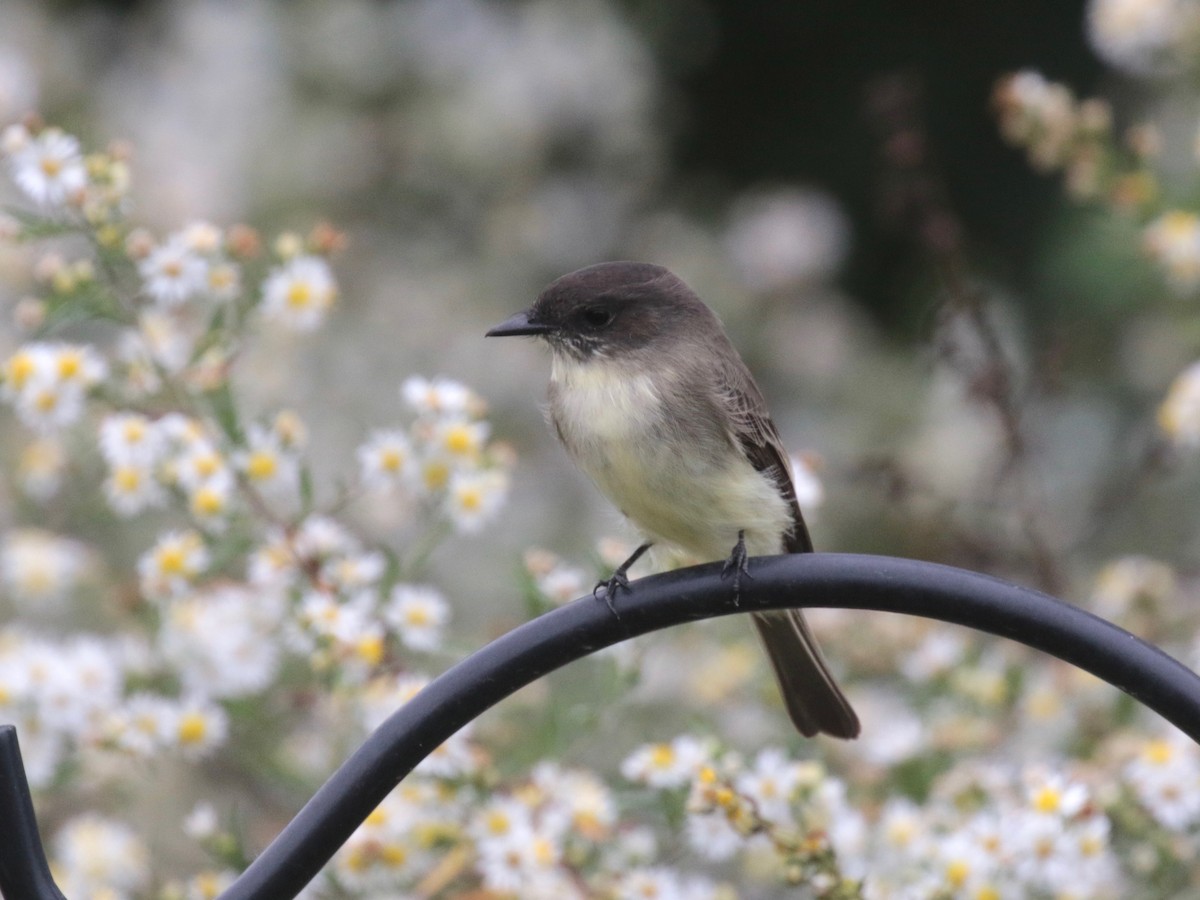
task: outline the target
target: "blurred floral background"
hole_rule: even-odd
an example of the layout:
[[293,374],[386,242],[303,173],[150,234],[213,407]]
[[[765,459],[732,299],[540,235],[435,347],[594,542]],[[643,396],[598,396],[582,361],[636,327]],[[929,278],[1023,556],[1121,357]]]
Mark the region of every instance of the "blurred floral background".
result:
[[[589,592],[636,540],[569,463],[540,419],[547,364],[536,345],[485,345],[481,335],[562,273],[605,258],[649,259],[674,269],[721,315],[769,398],[818,548],[906,556],[959,565],[1041,588],[1112,619],[1193,665],[1199,660],[1200,430],[1200,5],[1193,0],[1092,0],[1085,4],[898,4],[428,0],[321,2],[7,3],[0,24],[0,721],[16,723],[57,878],[70,898],[215,898],[373,727],[455,660],[529,617]],[[1194,896],[1200,884],[1200,752],[1181,735],[1095,679],[1006,642],[923,621],[825,610],[812,621],[865,724],[858,742],[804,741],[791,732],[745,622],[708,622],[637,640],[530,687],[446,743],[377,810],[307,891],[317,898],[1053,898]]]

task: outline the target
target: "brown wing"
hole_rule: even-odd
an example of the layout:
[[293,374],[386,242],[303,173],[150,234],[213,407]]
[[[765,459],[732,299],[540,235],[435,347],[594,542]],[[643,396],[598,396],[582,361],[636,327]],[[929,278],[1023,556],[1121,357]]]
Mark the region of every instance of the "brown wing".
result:
[[793,525],[789,534],[785,536],[785,550],[792,553],[813,551],[813,546],[799,507],[791,475],[791,469],[778,432],[770,416],[763,398],[748,370],[739,359],[723,367],[719,374],[719,388],[733,424],[732,429],[734,438],[756,470],[766,473],[776,484],[792,510]]
[[[785,706],[794,725],[805,737],[823,733],[846,739],[858,737],[861,725],[853,709],[837,684],[800,610],[753,613],[752,618],[767,651]],[[812,552],[813,546],[798,505],[789,464],[776,428],[767,411],[764,399],[745,366],[735,356],[735,361],[725,365],[718,374],[721,393],[733,424],[733,436],[757,471],[768,473],[791,506],[793,525],[784,542],[787,552]]]

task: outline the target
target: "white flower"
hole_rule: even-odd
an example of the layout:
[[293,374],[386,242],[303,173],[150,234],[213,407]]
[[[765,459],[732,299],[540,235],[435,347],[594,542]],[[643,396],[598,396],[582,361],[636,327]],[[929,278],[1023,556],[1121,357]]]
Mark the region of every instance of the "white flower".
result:
[[146,692],[139,692],[128,697],[123,705],[111,710],[108,714],[104,729],[107,735],[120,749],[140,757],[150,757],[175,743],[176,708],[172,701],[162,696]]
[[86,886],[86,890],[71,892],[75,895],[97,896],[106,889],[117,892],[136,892],[145,887],[149,877],[149,855],[146,847],[128,826],[94,813],[85,813],[71,819],[59,829],[53,840],[54,858],[66,881]]
[[31,442],[21,452],[18,469],[18,473],[21,490],[30,497],[39,501],[44,501],[55,495],[61,486],[67,463],[67,455],[60,442],[51,438],[41,438]]
[[299,256],[272,270],[263,284],[262,314],[269,320],[299,331],[311,331],[319,326],[336,300],[337,290],[330,267],[323,258],[312,256]]
[[928,633],[914,651],[904,656],[901,661],[901,670],[906,677],[918,683],[923,683],[947,674],[956,668],[965,657],[968,647],[967,641],[958,631],[936,627]]
[[1164,213],[1146,226],[1143,235],[1143,245],[1148,254],[1164,269],[1170,282],[1177,290],[1186,292],[1200,285],[1200,217],[1193,213],[1180,210],[1172,210]]
[[447,417],[439,420],[433,427],[429,447],[430,451],[456,461],[473,461],[480,456],[488,435],[489,427],[486,422],[474,421],[460,417]]
[[562,604],[574,599],[585,593],[588,587],[588,578],[583,569],[565,564],[558,564],[543,574],[537,575],[534,580],[536,588],[542,595],[555,604]]
[[212,442],[203,437],[199,437],[188,442],[173,462],[173,475],[180,485],[189,491],[193,491],[214,481],[228,478],[230,474],[226,461],[220,452]]
[[437,591],[430,587],[401,584],[394,587],[382,612],[384,618],[397,632],[403,644],[411,649],[428,652],[439,648],[442,640],[442,631],[449,617],[449,606]]
[[735,782],[738,793],[753,800],[759,814],[764,820],[782,825],[792,824],[791,801],[801,781],[801,767],[778,748],[767,748],[758,754],[751,769],[738,775]]
[[221,468],[212,476],[202,482],[196,483],[188,491],[188,508],[194,520],[199,524],[211,532],[220,532],[225,526],[232,505],[235,499],[236,481],[229,469]]
[[247,447],[234,455],[234,463],[253,487],[268,494],[283,497],[295,494],[298,489],[299,464],[295,456],[283,448],[279,439],[272,431],[255,425],[248,428]]
[[76,422],[82,415],[85,405],[83,392],[73,384],[39,379],[29,384],[17,399],[16,410],[21,420],[26,426],[43,433],[60,430]]
[[281,649],[278,634],[284,611],[283,599],[274,591],[233,586],[224,586],[176,601],[167,608],[158,638],[160,650],[178,672],[185,690],[192,694],[221,698],[233,698],[259,693],[269,686],[278,672],[281,661]]
[[166,494],[150,469],[134,465],[122,464],[111,469],[104,483],[104,491],[110,506],[119,514],[126,517],[134,515],[148,508],[160,506],[165,502]]
[[556,868],[561,858],[562,849],[557,840],[533,827],[520,827],[502,836],[480,842],[478,864],[485,886],[493,891],[525,897],[530,896],[538,879]]
[[497,514],[507,495],[509,477],[502,471],[493,469],[484,471],[456,472],[450,478],[445,504],[448,516],[461,533],[476,533]]
[[186,835],[194,840],[205,840],[216,835],[219,824],[217,813],[215,807],[207,801],[200,801],[185,818],[183,824],[183,830]]
[[143,289],[152,300],[163,308],[176,308],[193,297],[205,291],[208,283],[208,262],[191,247],[182,235],[174,235],[138,263],[139,274],[143,280]]
[[621,765],[621,773],[625,778],[656,788],[679,788],[687,785],[701,768],[710,761],[710,751],[699,739],[689,735],[680,735],[670,742],[644,745],[633,752]]
[[225,741],[228,730],[228,719],[223,709],[215,704],[198,696],[192,696],[181,701],[178,706],[173,737],[175,744],[185,755],[192,758],[206,754]]
[[468,387],[451,379],[439,377],[430,380],[416,375],[405,380],[401,386],[401,394],[410,407],[418,413],[425,415],[443,415],[457,417],[471,414],[481,406],[481,402]]
[[99,442],[101,454],[110,466],[127,464],[143,467],[152,467],[158,462],[165,445],[164,436],[152,421],[140,414],[127,412],[107,415],[102,421],[99,428]]
[[729,817],[722,811],[700,813],[689,813],[686,822],[686,834],[688,842],[694,851],[706,859],[719,862],[729,860],[744,846],[745,840],[729,821]]
[[78,542],[36,529],[19,529],[7,533],[0,544],[0,581],[14,600],[31,607],[44,606],[57,607],[69,592],[77,585],[88,565],[89,557],[86,548]]
[[1188,450],[1200,449],[1200,361],[1187,367],[1175,378],[1158,410],[1158,423],[1167,438],[1178,447]]
[[150,598],[164,598],[178,595],[189,589],[197,577],[209,565],[209,554],[199,534],[194,531],[171,531],[161,536],[154,546],[139,559],[138,568],[143,593]]
[[1184,41],[1196,23],[1197,6],[1189,0],[1091,0],[1087,12],[1088,37],[1097,53],[1110,64],[1136,74],[1150,73],[1173,61],[1172,57],[1185,47]]
[[1125,766],[1124,775],[1142,805],[1164,828],[1181,833],[1200,820],[1200,754],[1193,743],[1180,735],[1173,735],[1169,738],[1160,738],[1147,741],[1138,756]]
[[387,563],[383,554],[378,552],[354,552],[341,556],[335,556],[327,559],[322,567],[322,575],[343,594],[348,594],[376,584],[384,574]]
[[11,154],[10,163],[15,183],[29,198],[43,207],[59,207],[81,195],[88,182],[86,169],[78,140],[56,128],[46,128],[36,136],[21,142],[10,136],[6,142],[18,148]]
[[362,481],[367,488],[384,489],[398,486],[413,474],[413,452],[407,435],[400,429],[374,431],[365,443],[356,450]]
[[138,332],[131,339],[140,343],[140,354],[157,364],[170,373],[177,373],[183,370],[191,360],[198,335],[194,324],[177,315],[157,308],[146,308],[138,316]]

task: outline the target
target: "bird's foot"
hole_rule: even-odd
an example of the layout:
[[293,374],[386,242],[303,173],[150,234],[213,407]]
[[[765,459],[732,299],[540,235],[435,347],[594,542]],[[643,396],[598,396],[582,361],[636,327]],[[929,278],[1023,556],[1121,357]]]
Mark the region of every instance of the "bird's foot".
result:
[[722,569],[722,578],[728,577],[732,573],[735,602],[736,606],[740,596],[741,577],[752,578],[748,564],[749,557],[745,543],[745,530],[739,530],[738,539]]
[[[631,586],[627,574],[628,570],[649,548],[652,544],[646,543],[639,546],[613,573],[607,580],[599,580],[593,588],[593,597],[597,599],[603,598],[612,614],[619,619],[615,606],[615,600],[619,590],[631,591]],[[603,595],[599,594],[603,588]]]

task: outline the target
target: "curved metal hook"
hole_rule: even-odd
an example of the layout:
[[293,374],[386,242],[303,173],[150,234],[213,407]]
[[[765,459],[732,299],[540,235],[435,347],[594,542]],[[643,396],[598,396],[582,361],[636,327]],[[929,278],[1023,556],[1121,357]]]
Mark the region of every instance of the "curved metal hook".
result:
[[[753,579],[744,580],[736,599],[715,563],[642,579],[618,599],[619,618],[589,596],[523,624],[447,670],[386,721],[350,757],[220,899],[292,898],[315,876],[364,819],[417,764],[458,729],[507,696],[553,670],[620,641],[669,626],[710,617],[785,607],[836,607],[901,613],[942,620],[1016,640],[1080,667],[1122,689],[1200,742],[1200,676],[1154,647],[1114,625],[1049,596],[990,577],[946,566],[886,557],[839,554],[803,554],[752,559]],[[0,875],[13,860],[5,841],[0,841]],[[0,806],[0,820],[11,817],[15,810]]]

